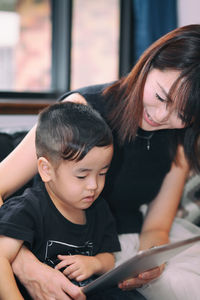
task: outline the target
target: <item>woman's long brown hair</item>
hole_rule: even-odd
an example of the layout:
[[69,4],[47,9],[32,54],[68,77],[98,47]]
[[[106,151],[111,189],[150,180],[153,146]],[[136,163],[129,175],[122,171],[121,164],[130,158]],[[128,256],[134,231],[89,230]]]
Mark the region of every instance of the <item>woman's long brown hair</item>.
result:
[[140,58],[132,70],[127,76],[120,79],[104,90],[108,114],[107,118],[112,129],[117,132],[120,143],[124,143],[125,140],[131,140],[135,137],[143,111],[143,92],[146,79],[151,69],[155,68],[161,70],[176,70],[180,71],[180,75],[169,91],[169,97],[176,101],[177,109],[183,114],[186,128],[183,135],[182,130],[176,130],[174,146],[175,150],[178,143],[183,143],[186,155],[191,166],[200,171],[198,138],[200,133],[200,24],[195,24],[178,28],[170,32],[158,40],[149,47]]

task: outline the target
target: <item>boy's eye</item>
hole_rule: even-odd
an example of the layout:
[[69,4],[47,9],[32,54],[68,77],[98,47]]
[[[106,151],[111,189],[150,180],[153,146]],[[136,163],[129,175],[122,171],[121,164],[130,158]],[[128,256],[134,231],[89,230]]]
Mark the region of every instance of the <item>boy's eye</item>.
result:
[[79,179],[83,179],[87,177],[86,176],[75,176]]
[[107,175],[107,171],[105,172],[103,172],[98,175],[102,176],[106,176]]
[[156,92],[156,97],[159,101],[164,102],[166,102],[166,99],[161,98]]

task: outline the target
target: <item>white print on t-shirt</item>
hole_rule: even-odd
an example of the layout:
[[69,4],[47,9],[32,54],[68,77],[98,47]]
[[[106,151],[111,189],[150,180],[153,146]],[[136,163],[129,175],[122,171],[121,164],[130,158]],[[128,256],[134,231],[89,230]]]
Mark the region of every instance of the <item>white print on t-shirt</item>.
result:
[[[44,262],[53,268],[61,261],[57,258],[58,254],[63,255],[81,255],[92,256],[93,250],[93,242],[88,241],[86,242],[82,245],[74,245],[62,242],[52,240],[48,240],[46,246],[45,257]],[[74,283],[80,285],[78,286],[82,286],[92,281],[89,279],[82,282],[76,283],[78,282],[73,281]]]
[[58,254],[63,255],[81,255],[92,256],[93,250],[93,243],[89,241],[85,242],[84,245],[74,245],[62,242],[52,240],[48,240],[50,241],[47,241],[45,256],[45,262],[52,260],[52,262],[56,259],[57,261],[57,256]]

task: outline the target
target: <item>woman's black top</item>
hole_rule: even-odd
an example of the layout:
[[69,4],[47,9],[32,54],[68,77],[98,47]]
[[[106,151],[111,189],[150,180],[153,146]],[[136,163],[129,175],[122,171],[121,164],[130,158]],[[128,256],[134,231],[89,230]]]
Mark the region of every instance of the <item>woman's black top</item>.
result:
[[[155,197],[159,191],[163,180],[166,174],[170,169],[172,161],[169,151],[169,137],[173,134],[173,130],[162,130],[151,132],[143,130],[139,128],[138,133],[134,141],[130,142],[125,142],[123,146],[120,146],[114,132],[114,155],[111,166],[106,178],[106,183],[103,192],[103,196],[109,204],[111,210],[115,218],[117,226],[118,233],[139,233],[143,222],[142,214],[139,209],[142,204],[151,202]],[[72,93],[78,93],[82,95],[90,105],[94,108],[106,119],[106,112],[105,97],[102,93],[103,89],[108,85],[99,85],[91,86],[65,93],[61,98],[60,101]]]

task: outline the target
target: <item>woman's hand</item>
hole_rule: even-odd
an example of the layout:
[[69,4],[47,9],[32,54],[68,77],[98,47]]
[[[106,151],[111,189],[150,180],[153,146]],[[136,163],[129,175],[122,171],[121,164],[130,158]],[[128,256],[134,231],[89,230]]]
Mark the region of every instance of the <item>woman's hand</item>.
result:
[[78,300],[85,300],[86,298],[79,287],[71,283],[61,272],[50,267],[38,261],[34,255],[27,249],[24,246],[19,253],[12,266],[14,271],[18,278],[21,282],[26,288],[33,299],[42,300],[67,300],[71,299]]
[[86,299],[80,288],[70,282],[68,278],[59,271],[52,268],[44,265],[38,269],[37,279],[34,275],[34,278],[30,278],[25,282],[27,282],[26,287],[29,293],[34,299],[47,300],[53,300],[51,299],[60,300],[66,300],[71,299],[82,300]]
[[127,291],[131,290],[135,288],[139,288],[148,283],[152,280],[155,279],[160,276],[162,272],[164,269],[164,265],[162,265],[160,266],[147,271],[140,274],[136,277],[135,278],[131,278],[120,283],[119,283],[118,287],[122,289]]

